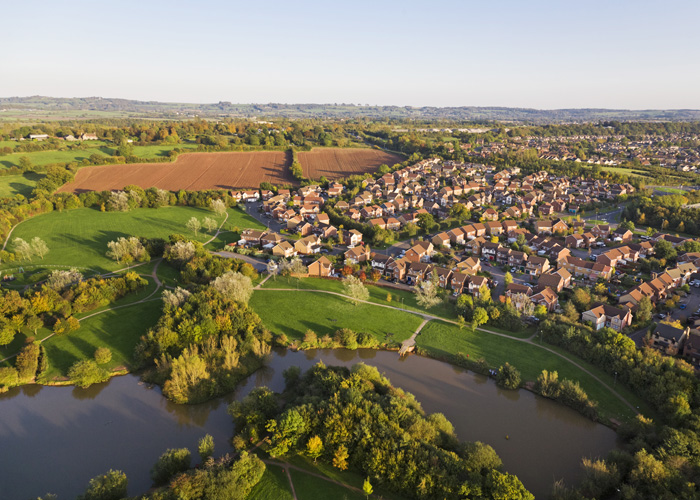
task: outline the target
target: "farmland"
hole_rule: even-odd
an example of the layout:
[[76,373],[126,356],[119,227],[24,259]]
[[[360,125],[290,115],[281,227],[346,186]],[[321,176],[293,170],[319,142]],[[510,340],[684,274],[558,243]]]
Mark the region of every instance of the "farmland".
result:
[[391,166],[404,160],[400,155],[374,149],[359,149],[321,148],[306,152],[299,152],[298,157],[303,169],[303,175],[308,178],[317,179],[323,176],[330,180],[341,178],[350,175],[362,174],[376,171],[379,166],[383,164]]
[[162,164],[147,163],[143,164],[111,165],[84,168],[79,170],[74,181],[61,187],[60,192],[78,192],[122,189],[125,185],[134,184],[145,188],[154,187],[173,191],[180,190],[228,189],[235,187],[257,188],[261,182],[266,181],[276,184],[291,184],[293,179],[287,167],[289,163],[288,153],[277,151],[257,152],[191,153],[180,155],[174,163]]

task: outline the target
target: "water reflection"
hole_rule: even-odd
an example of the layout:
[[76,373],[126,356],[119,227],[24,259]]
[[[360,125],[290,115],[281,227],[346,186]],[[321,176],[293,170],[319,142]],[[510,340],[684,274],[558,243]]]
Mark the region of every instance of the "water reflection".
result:
[[28,386],[0,395],[0,440],[3,452],[0,456],[0,482],[3,500],[34,498],[49,491],[59,494],[61,498],[73,498],[83,490],[91,478],[112,468],[122,470],[128,474],[130,495],[142,493],[150,486],[148,471],[164,449],[185,446],[196,451],[197,440],[208,432],[215,438],[217,454],[229,452],[233,426],[226,409],[230,401],[242,398],[257,386],[265,385],[278,392],[284,387],[283,372],[292,365],[305,370],[321,360],[326,364],[348,366],[361,361],[377,367],[396,385],[414,394],[426,412],[442,412],[453,424],[460,439],[483,441],[493,446],[501,457],[507,470],[518,475],[527,487],[539,498],[548,495],[553,479],[565,478],[570,484],[580,476],[580,457],[603,455],[615,445],[615,435],[611,430],[587,420],[571,410],[525,391],[505,391],[497,388],[493,380],[435,360],[414,356],[400,360],[396,352],[332,350],[297,352],[276,349],[270,357],[268,365],[248,378],[235,393],[200,405],[176,405],[163,398],[159,387],[141,383],[136,376],[123,376],[85,390],[71,387],[52,387]]

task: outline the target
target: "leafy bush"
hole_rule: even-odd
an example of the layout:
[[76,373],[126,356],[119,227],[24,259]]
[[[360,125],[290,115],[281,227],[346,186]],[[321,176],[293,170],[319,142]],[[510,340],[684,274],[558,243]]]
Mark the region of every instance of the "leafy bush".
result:
[[78,500],[121,500],[127,496],[127,491],[128,481],[126,476],[123,472],[111,470],[107,473],[96,477],[90,480],[89,486],[85,493],[77,497]]
[[162,485],[168,482],[174,476],[189,469],[191,461],[191,456],[190,451],[186,448],[181,448],[177,449],[169,449],[161,455],[156,463],[151,470],[150,475],[155,485]]
[[75,385],[82,388],[86,388],[93,384],[103,382],[109,379],[109,373],[98,365],[94,360],[81,360],[72,365],[68,372],[68,376]]

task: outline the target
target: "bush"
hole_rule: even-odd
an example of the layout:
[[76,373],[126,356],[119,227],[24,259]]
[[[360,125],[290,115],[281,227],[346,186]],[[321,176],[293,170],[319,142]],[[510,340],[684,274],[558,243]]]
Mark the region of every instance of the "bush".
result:
[[94,358],[97,364],[105,364],[110,362],[112,358],[112,354],[110,349],[105,347],[101,347],[96,350],[94,354]]
[[510,389],[516,389],[519,387],[521,380],[521,376],[518,370],[507,362],[502,366],[500,367],[498,372],[496,376],[496,382],[498,386],[503,388]]
[[190,468],[191,456],[189,449],[185,448],[169,449],[159,457],[157,462],[150,471],[150,475],[153,481],[157,485],[162,485],[168,482],[173,476]]
[[96,477],[90,480],[89,486],[84,494],[77,496],[78,500],[121,500],[127,496],[127,491],[128,481],[126,476],[123,472],[111,470],[107,473]]
[[15,386],[19,383],[19,379],[17,369],[10,367],[0,367],[0,390]]
[[72,365],[68,372],[68,376],[73,383],[79,387],[86,388],[93,384],[103,382],[108,380],[109,376],[108,372],[102,368],[98,366],[94,360],[81,360]]
[[201,461],[204,462],[213,455],[214,451],[214,438],[208,434],[199,440],[198,445],[198,452],[200,456]]

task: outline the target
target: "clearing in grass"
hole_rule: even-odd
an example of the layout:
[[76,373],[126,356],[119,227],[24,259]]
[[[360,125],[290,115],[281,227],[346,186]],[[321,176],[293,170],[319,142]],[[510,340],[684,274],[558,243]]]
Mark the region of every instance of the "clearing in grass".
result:
[[282,467],[269,464],[266,464],[266,470],[258,484],[252,490],[246,498],[246,500],[293,500],[293,497],[287,476]]

